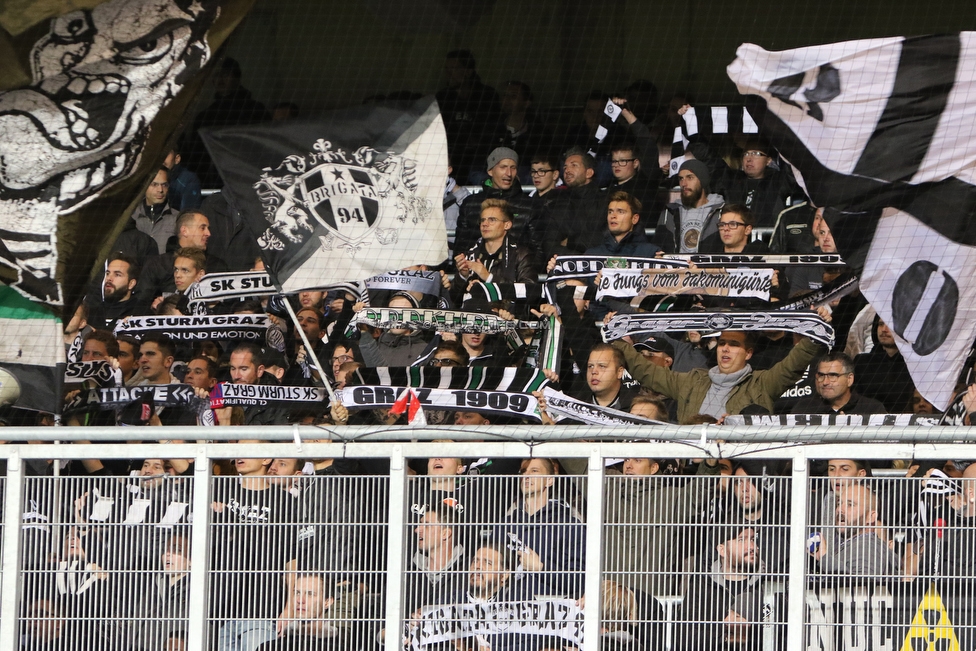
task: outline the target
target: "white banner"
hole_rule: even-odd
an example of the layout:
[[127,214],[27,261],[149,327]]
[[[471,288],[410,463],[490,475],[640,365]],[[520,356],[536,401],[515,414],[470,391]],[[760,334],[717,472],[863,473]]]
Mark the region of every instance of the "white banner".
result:
[[645,297],[653,295],[669,295],[688,294],[730,297],[734,298],[751,297],[768,301],[772,284],[772,269],[670,269],[619,270],[606,268],[602,271],[596,295],[597,300],[607,297],[624,298],[637,297],[637,304]]
[[456,604],[425,608],[420,620],[412,632],[411,649],[416,651],[432,645],[478,636],[542,635],[559,638],[582,649],[584,633],[583,613],[574,600],[564,599],[511,602]]

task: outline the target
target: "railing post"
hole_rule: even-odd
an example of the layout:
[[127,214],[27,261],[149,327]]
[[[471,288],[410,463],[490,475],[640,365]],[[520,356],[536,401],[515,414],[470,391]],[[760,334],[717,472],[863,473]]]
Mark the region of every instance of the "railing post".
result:
[[21,529],[24,482],[22,461],[15,451],[8,460],[5,490],[2,568],[2,583],[0,583],[0,649],[14,649],[20,647],[19,634],[19,604],[21,579],[20,564]]
[[191,551],[190,558],[191,564],[187,647],[188,651],[204,651],[209,648],[208,616],[210,611],[208,585],[210,552],[209,537],[211,505],[211,463],[205,447],[199,447],[195,458],[192,500]]
[[791,492],[790,534],[789,547],[790,552],[787,619],[787,649],[802,649],[804,644],[805,601],[807,556],[806,543],[808,532],[808,460],[803,452],[798,452],[793,461]]
[[585,584],[584,627],[585,635],[583,651],[597,651],[599,647],[600,616],[602,597],[602,561],[604,482],[603,472],[604,464],[599,448],[593,448],[590,455],[587,474],[586,545],[585,559],[586,563]]
[[386,648],[393,649],[399,648],[402,628],[402,592],[404,553],[404,523],[406,503],[407,485],[406,463],[400,445],[394,445],[391,451],[390,458],[388,531],[387,579],[386,584],[385,639]]

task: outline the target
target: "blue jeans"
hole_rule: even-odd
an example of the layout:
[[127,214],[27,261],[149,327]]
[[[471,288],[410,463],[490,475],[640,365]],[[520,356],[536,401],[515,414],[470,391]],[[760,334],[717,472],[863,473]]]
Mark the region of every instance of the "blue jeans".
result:
[[254,651],[265,642],[272,641],[276,638],[276,624],[274,620],[237,620],[226,622],[221,628],[218,635],[218,651]]

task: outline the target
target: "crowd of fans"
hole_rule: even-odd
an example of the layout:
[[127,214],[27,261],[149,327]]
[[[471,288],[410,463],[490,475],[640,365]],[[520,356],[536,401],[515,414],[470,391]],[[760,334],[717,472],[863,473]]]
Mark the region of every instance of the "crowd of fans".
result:
[[[440,292],[371,290],[367,298],[336,289],[206,303],[208,314],[269,314],[272,323],[266,343],[113,334],[130,316],[190,314],[187,292],[208,273],[264,269],[256,248],[219,193],[202,198],[200,185],[220,185],[188,142],[196,174],[174,149],[154,176],[97,280],[64,329],[69,362],[109,361],[126,387],[185,383],[206,399],[218,384],[346,388],[365,383],[360,370],[378,367],[518,367],[526,364],[526,347],[511,348],[500,335],[347,326],[364,305],[409,309],[442,307],[495,314],[507,319],[555,316],[565,328],[559,367],[542,369],[552,386],[585,403],[665,423],[718,423],[737,414],[938,414],[916,389],[890,329],[856,291],[818,311],[837,333],[833,348],[789,332],[667,332],[603,343],[598,325],[621,312],[764,309],[759,299],[681,296],[641,303],[578,298],[591,281],[563,281],[551,302],[521,299],[484,302],[470,292],[476,283],[537,285],[562,254],[650,257],[663,253],[836,253],[830,229],[768,145],[757,139],[741,142],[736,156],[718,157],[723,143],[695,142],[674,178],[660,168],[681,105],[657,117],[646,84],[614,97],[624,121],[598,146],[593,139],[607,94],[589,97],[587,129],[564,150],[532,107],[531,90],[519,81],[507,84],[501,97],[479,80],[471,53],[454,51],[447,58],[448,87],[437,95],[448,132],[453,176],[446,171],[445,218],[454,235],[451,257],[439,266]],[[391,632],[353,624],[380,617],[375,597],[385,589],[385,497],[382,461],[243,459],[217,465],[212,511],[210,606],[213,648],[225,651],[288,649],[362,649],[414,636],[426,606],[542,599],[583,600],[585,492],[578,460],[434,459],[416,461],[409,503],[414,524],[402,592],[411,630]],[[603,600],[607,649],[661,648],[662,629],[636,623],[663,621],[655,596],[682,596],[674,642],[681,648],[758,648],[764,584],[788,572],[788,491],[773,463],[627,459],[608,469]],[[57,502],[45,491],[28,495],[24,615],[34,622],[24,634],[24,648],[91,648],[182,649],[189,582],[189,480],[194,462],[180,459],[88,460],[57,468],[69,490]],[[812,499],[810,566],[813,573],[884,578],[930,576],[949,555],[932,557],[931,503],[914,487],[898,500],[868,479],[872,469],[861,461],[832,460]],[[69,425],[391,425],[407,418],[385,409],[355,410],[328,401],[316,404],[225,407],[214,404],[204,412],[172,405],[65,413]],[[961,528],[953,544],[965,545],[976,467],[949,460],[937,467],[900,470],[946,482],[937,509]],[[851,272],[833,267],[791,267],[776,271],[771,305],[820,288]],[[231,65],[221,71],[228,87],[201,120],[213,127],[243,105],[252,121],[269,117],[240,86],[240,71]],[[562,649],[550,636],[514,633],[425,648]],[[521,422],[477,411],[430,410],[428,423],[463,426]],[[963,376],[949,422],[968,425],[976,396]],[[52,424],[53,416],[6,411],[7,424]],[[50,477],[54,462],[28,462],[27,475]],[[953,572],[969,577],[972,564],[953,557]],[[543,427],[556,421],[537,392]],[[472,180],[482,181],[480,193],[463,189]],[[771,229],[767,240],[755,238],[757,228]],[[65,400],[89,387],[74,384]]]

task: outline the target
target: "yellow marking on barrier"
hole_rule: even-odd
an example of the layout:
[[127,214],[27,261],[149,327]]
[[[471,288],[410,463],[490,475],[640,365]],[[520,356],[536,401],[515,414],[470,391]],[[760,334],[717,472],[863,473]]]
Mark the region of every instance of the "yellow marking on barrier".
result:
[[[911,623],[910,630],[903,643],[900,651],[960,651],[960,645],[945,605],[933,582],[922,599]],[[929,623],[937,617],[938,621],[933,624]],[[946,640],[939,645],[938,640]]]

